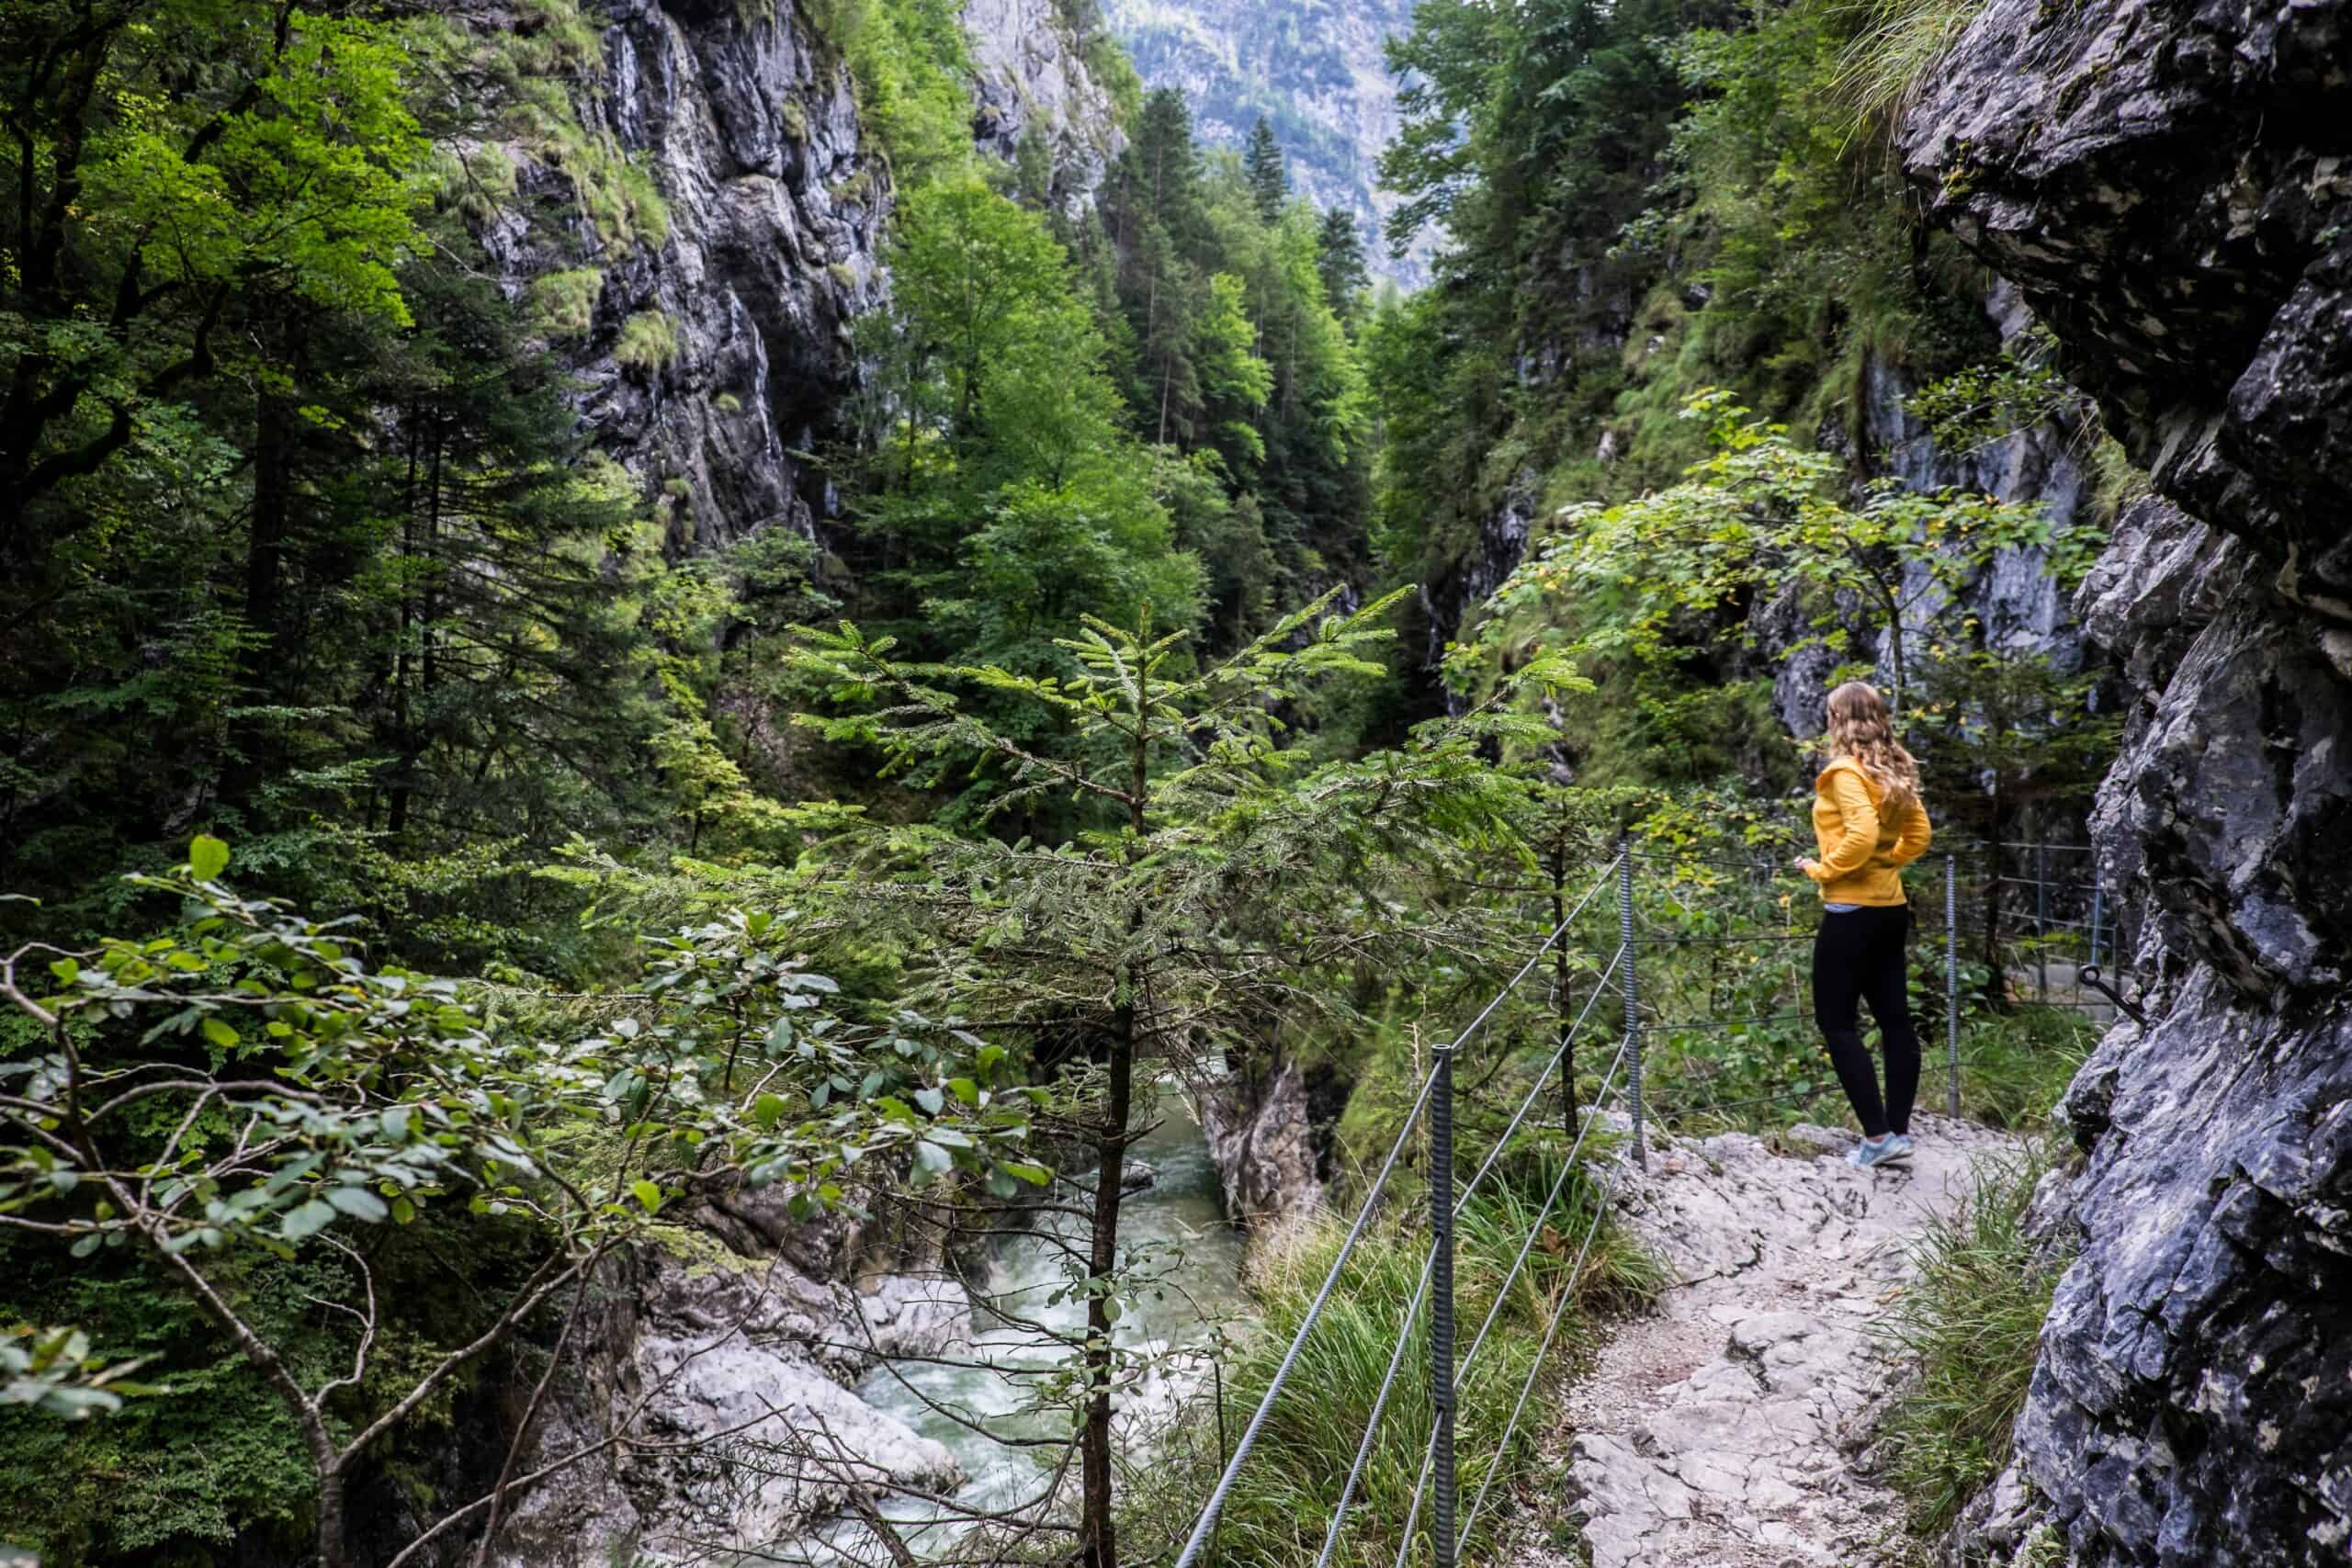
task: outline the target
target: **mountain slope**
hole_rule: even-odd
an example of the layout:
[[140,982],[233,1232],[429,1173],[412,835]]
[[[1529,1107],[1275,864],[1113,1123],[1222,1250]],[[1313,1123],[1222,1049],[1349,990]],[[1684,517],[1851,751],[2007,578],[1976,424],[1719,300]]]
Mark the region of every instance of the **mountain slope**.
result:
[[1293,186],[1322,208],[1353,211],[1363,227],[1376,274],[1413,286],[1426,277],[1426,249],[1419,246],[1404,259],[1390,258],[1376,239],[1377,227],[1397,202],[1377,187],[1379,154],[1397,128],[1394,82],[1385,67],[1382,40],[1408,27],[1414,0],[1286,0],[1258,6],[1240,0],[1104,0],[1104,10],[1148,85],[1181,87],[1188,98],[1204,144],[1239,148],[1261,115],[1269,121],[1288,161]]

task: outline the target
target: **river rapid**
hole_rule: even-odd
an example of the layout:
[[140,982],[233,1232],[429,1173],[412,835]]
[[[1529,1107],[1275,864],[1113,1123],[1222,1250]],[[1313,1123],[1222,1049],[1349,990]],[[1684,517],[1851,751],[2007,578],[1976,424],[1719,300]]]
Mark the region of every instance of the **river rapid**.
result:
[[[1065,1436],[1068,1407],[1035,1408],[1038,1388],[1073,1371],[1069,1348],[1047,1333],[1082,1330],[1086,1303],[1066,1292],[1075,1269],[1055,1237],[1083,1239],[1081,1222],[1070,1215],[1045,1215],[1034,1234],[992,1242],[984,1280],[975,1278],[972,1347],[930,1360],[886,1359],[855,1387],[861,1400],[946,1446],[969,1478],[954,1498],[959,1509],[986,1514],[1012,1509],[1036,1497],[1061,1460],[1062,1448],[1021,1448],[992,1439]],[[1218,1339],[1247,1328],[1252,1305],[1238,1283],[1243,1238],[1224,1216],[1216,1171],[1185,1093],[1171,1081],[1159,1086],[1156,1126],[1131,1152],[1156,1173],[1150,1187],[1126,1193],[1122,1204],[1121,1241],[1135,1260],[1114,1338],[1123,1348],[1152,1353],[1159,1367],[1123,1397],[1120,1437],[1130,1451],[1148,1450],[1155,1430],[1206,1377]],[[922,1498],[892,1494],[880,1506],[917,1556],[944,1557],[971,1526]],[[825,1565],[888,1561],[866,1527],[844,1518],[767,1558]]]

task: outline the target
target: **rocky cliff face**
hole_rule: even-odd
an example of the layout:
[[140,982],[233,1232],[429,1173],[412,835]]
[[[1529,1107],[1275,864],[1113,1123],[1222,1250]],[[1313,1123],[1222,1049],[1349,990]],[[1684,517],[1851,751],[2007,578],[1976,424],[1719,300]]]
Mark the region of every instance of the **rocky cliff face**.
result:
[[1974,1561],[2012,1550],[2032,1524],[2054,1524],[2084,1565],[2294,1564],[2346,1560],[2352,1532],[2352,5],[2328,0],[2277,7],[2143,0],[2078,10],[1994,0],[1929,80],[1901,136],[1906,165],[1943,221],[2022,290],[2164,497],[2132,508],[2080,602],[2093,634],[2114,650],[2134,689],[2124,752],[2102,789],[2096,831],[2109,877],[2131,877],[2163,913],[2141,957],[2164,976],[2147,1026],[2113,1032],[2075,1084],[2065,1108],[2086,1157],[2051,1205],[2079,1252],[2058,1289],[2011,1472],[1976,1509],[1953,1554]]
[[[1850,444],[1856,469],[1891,477],[1916,493],[1957,491],[2042,508],[2053,525],[2070,525],[2090,505],[2094,485],[2084,466],[2082,433],[2075,423],[2044,420],[1961,452],[1951,451],[1906,408],[1920,378],[1899,365],[1873,356],[1864,368],[1856,431],[1824,433],[1823,446],[1835,450]],[[1955,615],[1972,615],[1981,626],[1984,648],[1996,653],[2042,658],[2060,673],[2075,674],[2094,657],[2041,550],[2004,550],[1960,588],[1958,604],[1951,604],[1917,566],[1904,583],[1905,636],[1914,649],[1930,646],[1946,633]],[[1774,710],[1792,734],[1808,737],[1820,733],[1824,702],[1841,656],[1818,644],[1788,603],[1762,607],[1758,626],[1774,675]],[[2009,286],[1998,283],[1985,297],[1985,313],[2007,341],[2027,330],[2034,320]],[[1865,618],[1850,627],[1859,640],[1876,636],[1874,656],[1882,671],[1892,669],[1891,636]]]
[[1018,165],[1027,141],[1048,162],[1048,198],[1067,215],[1075,218],[1090,204],[1123,143],[1111,97],[1088,63],[1087,53],[1097,39],[1075,33],[1057,0],[967,0],[961,16],[975,77],[974,139],[982,151]]
[[[603,6],[602,64],[573,93],[580,118],[650,175],[668,210],[660,242],[608,236],[588,261],[596,281],[589,319],[570,356],[582,385],[581,410],[601,446],[662,498],[675,547],[707,550],[775,525],[812,536],[833,505],[827,485],[804,457],[830,434],[858,378],[850,324],[888,299],[882,255],[893,196],[888,167],[863,123],[848,68],[794,6],[734,5],[731,0],[610,0]],[[963,14],[971,63],[975,145],[1011,163],[1034,140],[1054,199],[1073,213],[1091,199],[1119,144],[1114,106],[1053,0],[970,0]],[[518,297],[555,272],[581,273],[582,189],[552,162],[512,146],[519,200],[482,225],[481,237],[501,282]],[[522,208],[541,205],[569,213],[564,222],[535,225]]]
[[[604,448],[662,494],[677,545],[705,549],[772,525],[809,533],[826,506],[822,483],[794,453],[808,449],[855,378],[847,324],[883,297],[878,255],[889,199],[887,172],[863,138],[849,74],[806,29],[793,6],[736,6],[709,0],[613,0],[604,7],[603,72],[576,91],[578,113],[650,173],[668,209],[665,236],[652,245],[609,237],[593,262],[599,278],[588,327],[573,355],[583,413]],[[486,226],[482,239],[505,286],[516,294],[577,261],[547,247],[521,211],[505,211]],[[515,149],[521,195],[559,209],[576,208],[580,195],[568,176]]]

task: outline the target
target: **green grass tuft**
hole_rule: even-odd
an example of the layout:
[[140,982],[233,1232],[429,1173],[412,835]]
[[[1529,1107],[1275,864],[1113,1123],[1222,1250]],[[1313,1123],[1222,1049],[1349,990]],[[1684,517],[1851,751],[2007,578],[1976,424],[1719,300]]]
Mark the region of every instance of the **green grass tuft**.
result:
[[[1358,1246],[1221,1515],[1213,1563],[1297,1568],[1314,1562],[1385,1372],[1427,1251],[1426,1225],[1401,1209]],[[1566,1375],[1591,1348],[1596,1317],[1649,1297],[1661,1282],[1656,1265],[1606,1218],[1573,1281],[1570,1273],[1601,1198],[1581,1168],[1570,1182],[1498,1315],[1458,1401],[1458,1475],[1464,1509],[1491,1473],[1493,1487],[1464,1558],[1480,1561],[1534,1462],[1533,1439],[1546,1429]],[[1226,1369],[1221,1416],[1212,1398],[1180,1430],[1129,1495],[1129,1538],[1140,1558],[1180,1542],[1223,1462],[1220,1437],[1242,1430],[1324,1275],[1345,1230],[1327,1216],[1271,1239],[1252,1257],[1251,1281],[1263,1307],[1263,1324]],[[1335,1562],[1351,1565],[1389,1562],[1420,1471],[1430,1424],[1426,1307],[1416,1320],[1402,1369]],[[1457,1354],[1465,1354],[1536,1218],[1563,1149],[1534,1154],[1465,1209],[1459,1228],[1456,1270]],[[1503,1433],[1554,1309],[1566,1295],[1568,1314],[1509,1442]]]
[[1967,27],[1984,8],[1984,0],[1860,0],[1838,9],[1839,19],[1852,28],[1853,36],[1839,60],[1835,84],[1836,95],[1853,110],[1858,125],[1874,125],[1900,116]]
[[626,322],[613,352],[616,362],[649,374],[669,364],[676,357],[681,346],[676,324],[669,315],[657,310],[635,313]]
[[1925,1536],[1939,1532],[2008,1461],[2012,1427],[2027,1398],[2042,1325],[2065,1259],[2045,1254],[2025,1234],[2026,1209],[2049,1163],[2038,1145],[2013,1159],[1982,1167],[1966,1203],[1931,1223],[1913,1247],[1916,1276],[1878,1329],[1917,1372],[1917,1381],[1891,1408],[1883,1428],[1891,1456],[1887,1477],[1910,1506],[1913,1528]]

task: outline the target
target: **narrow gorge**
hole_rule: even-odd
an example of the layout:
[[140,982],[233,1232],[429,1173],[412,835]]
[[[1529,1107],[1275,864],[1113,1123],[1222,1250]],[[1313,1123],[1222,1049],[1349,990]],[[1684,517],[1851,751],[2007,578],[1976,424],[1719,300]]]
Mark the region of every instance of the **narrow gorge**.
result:
[[[0,265],[0,1558],[56,1568],[1014,1568],[1611,1564],[1611,1568],[2300,1568],[2352,1555],[2352,1],[1649,0],[526,0],[300,8],[258,0],[22,0],[0,18],[11,184]],[[1883,867],[1907,921],[1868,1017],[1894,1095],[1897,993],[1924,1049],[1916,1159],[1862,1169],[1876,1125],[1824,1055],[1814,874],[1835,757],[1872,779],[1871,840],[1915,794],[1934,821],[1923,859]],[[1881,693],[1896,746],[1868,764],[1826,709],[1853,682]]]

